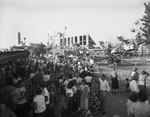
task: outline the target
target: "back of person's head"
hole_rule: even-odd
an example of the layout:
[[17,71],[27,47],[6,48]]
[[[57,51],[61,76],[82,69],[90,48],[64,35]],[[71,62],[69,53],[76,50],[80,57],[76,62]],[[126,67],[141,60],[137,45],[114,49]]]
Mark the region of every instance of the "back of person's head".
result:
[[21,78],[21,81],[20,79],[16,85],[17,88],[20,88],[24,86],[24,82]]
[[82,83],[86,83],[86,80],[84,79],[82,79]]
[[138,98],[140,102],[144,102],[148,99],[147,95],[144,91],[140,90],[142,91],[139,91],[138,96]]
[[141,73],[143,75],[147,74],[145,73],[147,72],[143,70]]
[[38,85],[35,89],[35,91],[36,95],[40,95],[42,92],[42,90]]
[[72,79],[72,74],[69,74],[68,77],[70,79]]
[[90,72],[89,73],[88,71],[87,76],[92,76]]
[[126,78],[126,81],[129,81],[129,78]]
[[137,68],[135,67],[134,66],[133,71],[137,71]]
[[45,88],[47,86],[47,82],[46,82],[42,80],[41,80],[40,84],[39,84],[41,88]]
[[138,98],[138,94],[136,93],[132,93],[131,95],[130,93],[129,100],[131,100],[133,102],[137,102]]
[[105,74],[101,74],[101,77],[105,78]]

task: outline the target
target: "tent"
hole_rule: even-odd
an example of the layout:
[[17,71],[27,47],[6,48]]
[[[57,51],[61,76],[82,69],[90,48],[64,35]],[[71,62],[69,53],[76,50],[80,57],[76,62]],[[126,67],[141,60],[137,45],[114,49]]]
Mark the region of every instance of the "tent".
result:
[[15,51],[1,52],[0,55],[0,63],[1,63],[13,60],[21,58],[27,58],[29,55],[29,51],[27,50],[23,50],[25,51]]

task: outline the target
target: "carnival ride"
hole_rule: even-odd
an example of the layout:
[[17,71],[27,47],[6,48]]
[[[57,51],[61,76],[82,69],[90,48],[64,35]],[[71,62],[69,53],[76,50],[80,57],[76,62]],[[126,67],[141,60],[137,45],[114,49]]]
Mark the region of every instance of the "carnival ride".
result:
[[136,53],[139,47],[139,45],[143,44],[144,43],[146,42],[144,41],[142,41],[138,43],[134,40],[124,39],[124,37],[122,36],[118,36],[120,37],[116,37],[120,40],[121,40],[121,43],[114,47],[110,47],[109,44],[106,44],[106,46],[103,46],[105,45],[100,43],[101,48],[105,50],[106,56],[101,57],[103,56],[101,56],[95,57],[95,61],[98,62],[106,60],[108,65],[111,64],[121,64],[121,60],[122,61],[125,63],[126,63],[123,59],[127,56],[128,56],[132,55]]

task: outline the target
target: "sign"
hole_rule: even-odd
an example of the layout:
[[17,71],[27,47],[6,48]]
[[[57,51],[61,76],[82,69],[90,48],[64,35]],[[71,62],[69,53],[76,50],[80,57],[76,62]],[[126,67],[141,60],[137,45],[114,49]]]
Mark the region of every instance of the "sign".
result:
[[62,49],[56,49],[52,52],[54,52],[54,55],[64,55],[64,50]]

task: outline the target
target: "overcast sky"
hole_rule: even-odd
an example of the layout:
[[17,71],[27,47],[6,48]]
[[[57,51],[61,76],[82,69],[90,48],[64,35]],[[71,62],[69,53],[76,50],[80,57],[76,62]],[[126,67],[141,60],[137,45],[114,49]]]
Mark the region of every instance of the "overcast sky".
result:
[[22,41],[25,36],[28,42],[41,42],[46,43],[48,39],[48,32],[51,36],[55,31],[64,31],[65,25],[67,28],[67,35],[83,34],[88,33],[98,45],[99,40],[106,41],[110,41],[116,44],[117,40],[116,37],[122,35],[128,38],[134,37],[130,30],[133,26],[134,22],[143,16],[144,12],[144,2],[148,2],[148,0],[0,0],[0,47],[8,47],[13,45],[17,45],[17,32],[21,32]]

